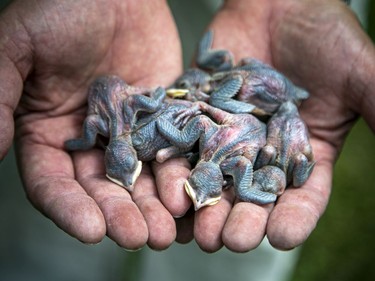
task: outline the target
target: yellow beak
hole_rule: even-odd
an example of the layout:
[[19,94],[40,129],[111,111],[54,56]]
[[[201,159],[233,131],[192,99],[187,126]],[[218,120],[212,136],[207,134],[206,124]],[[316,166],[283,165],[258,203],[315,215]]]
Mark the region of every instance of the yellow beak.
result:
[[186,94],[190,91],[186,89],[167,89],[166,92],[167,95],[172,98],[181,98],[186,96]]

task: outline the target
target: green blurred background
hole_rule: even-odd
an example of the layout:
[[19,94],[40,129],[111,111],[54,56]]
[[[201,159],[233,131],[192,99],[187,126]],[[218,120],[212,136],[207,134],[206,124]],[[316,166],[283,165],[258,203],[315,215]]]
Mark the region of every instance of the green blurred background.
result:
[[[375,137],[363,120],[359,120],[350,134],[335,168],[332,196],[327,210],[319,222],[317,227],[301,249],[296,268],[292,275],[291,281],[334,280],[346,281],[363,280],[375,280],[375,243],[374,239],[375,231]],[[76,280],[117,280],[118,272],[125,273],[128,277],[122,280],[130,280],[129,274],[136,274],[141,253],[127,255],[109,239],[105,239],[100,245],[89,247],[78,242],[59,230],[50,222],[39,214],[26,200],[16,169],[13,150],[0,165],[0,280],[35,280],[29,275],[22,275],[30,268],[41,273],[44,269],[39,264],[43,263],[57,274],[55,280],[64,280],[57,277],[67,269],[73,272]],[[197,42],[213,11],[220,1],[207,1],[202,4],[197,0],[192,1],[169,1],[177,22],[183,42],[185,65],[189,63]],[[369,6],[356,7],[370,35],[375,39],[375,2],[370,0]],[[61,248],[73,251],[74,255],[60,255],[57,259],[53,254]],[[367,1],[352,0],[353,7]],[[20,246],[20,241],[28,240],[28,247]],[[8,276],[2,273],[9,272],[9,267],[16,272]],[[0,0],[1,7],[8,1]],[[197,9],[196,5],[201,5],[201,9]],[[53,238],[46,234],[53,233]]]

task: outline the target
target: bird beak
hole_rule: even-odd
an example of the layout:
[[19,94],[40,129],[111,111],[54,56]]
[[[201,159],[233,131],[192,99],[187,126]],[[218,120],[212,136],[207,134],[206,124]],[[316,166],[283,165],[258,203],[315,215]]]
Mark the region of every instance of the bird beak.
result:
[[171,88],[172,89],[167,89],[166,92],[167,95],[172,98],[181,98],[185,97],[188,92],[189,94],[189,90],[185,89],[181,89]]
[[211,206],[216,204],[220,201],[221,197],[221,196],[216,197],[212,198],[209,198],[203,202],[199,201],[197,198],[195,190],[192,188],[187,179],[185,182],[185,190],[192,201],[193,202],[195,211],[199,210],[201,208],[207,206]]
[[221,196],[218,197],[210,198],[203,202],[199,202],[199,201],[194,204],[195,208],[196,211],[203,207],[207,206],[211,206],[215,205],[220,201],[221,197]]
[[140,161],[138,161],[138,164],[136,169],[133,175],[132,179],[132,183],[134,184],[139,176],[142,170],[142,162]]
[[132,177],[132,179],[131,184],[127,185],[123,185],[125,184],[119,180],[109,176],[110,175],[106,174],[106,177],[113,182],[125,188],[127,191],[132,192],[134,188],[134,184],[137,179],[139,176],[141,172],[142,168],[142,162],[140,161],[138,161],[137,167]]
[[127,189],[127,187],[120,181],[112,177],[107,174],[106,173],[106,177],[110,180],[118,185],[119,185]]
[[191,186],[188,181],[187,179],[185,182],[185,190],[189,197],[190,197],[194,204],[194,206],[197,200],[196,199],[196,193],[195,191]]

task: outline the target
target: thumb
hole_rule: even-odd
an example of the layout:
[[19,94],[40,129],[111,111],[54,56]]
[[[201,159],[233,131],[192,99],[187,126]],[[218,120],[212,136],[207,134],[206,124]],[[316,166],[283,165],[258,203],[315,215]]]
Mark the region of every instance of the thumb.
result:
[[7,58],[3,54],[0,57],[0,161],[4,158],[12,143],[13,138],[14,134],[14,120],[13,115],[16,107],[20,98],[22,92],[23,82],[22,78],[14,64]]
[[30,39],[23,23],[15,11],[14,7],[9,7],[4,10],[0,16],[0,161],[4,158],[12,143],[14,132],[14,113],[19,101],[23,90],[24,80],[31,68],[32,64],[30,44]]

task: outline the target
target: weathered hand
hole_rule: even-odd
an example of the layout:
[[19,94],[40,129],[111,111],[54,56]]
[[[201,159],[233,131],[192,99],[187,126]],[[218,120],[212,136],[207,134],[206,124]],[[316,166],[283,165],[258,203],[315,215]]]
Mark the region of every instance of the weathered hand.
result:
[[[194,236],[201,248],[207,251],[215,251],[224,245],[234,251],[247,251],[257,247],[266,234],[272,246],[281,249],[291,249],[303,243],[315,227],[318,220],[324,211],[330,195],[333,167],[347,134],[360,113],[375,132],[375,115],[373,110],[375,103],[375,83],[372,77],[375,72],[375,50],[371,41],[363,31],[354,15],[345,4],[338,1],[308,0],[270,0],[264,1],[228,0],[209,26],[215,33],[214,48],[231,50],[237,61],[245,57],[253,57],[269,63],[293,80],[296,84],[308,90],[312,96],[301,106],[301,115],[309,127],[316,165],[312,175],[302,187],[287,189],[275,205],[260,206],[243,202],[232,205],[234,198],[230,191],[225,192],[225,196],[218,205],[201,209],[195,214],[194,227]],[[181,223],[186,229],[194,223],[191,218],[189,222]]]
[[103,164],[103,151],[94,149],[86,152],[77,152],[70,154],[63,149],[64,141],[80,135],[83,118],[86,114],[86,98],[88,85],[98,76],[104,74],[117,74],[130,84],[146,86],[168,86],[181,72],[181,51],[177,33],[165,0],[145,1],[122,1],[112,0],[46,1],[42,0],[28,1],[16,0],[0,15],[0,160],[4,157],[13,139],[13,113],[15,113],[17,151],[20,169],[27,195],[34,205],[66,232],[86,243],[98,243],[106,234],[121,246],[130,249],[137,249],[147,242],[152,248],[163,249],[174,241],[176,233],[174,220],[158,199],[154,177],[149,167],[145,166],[132,196],[125,190],[106,179]]

